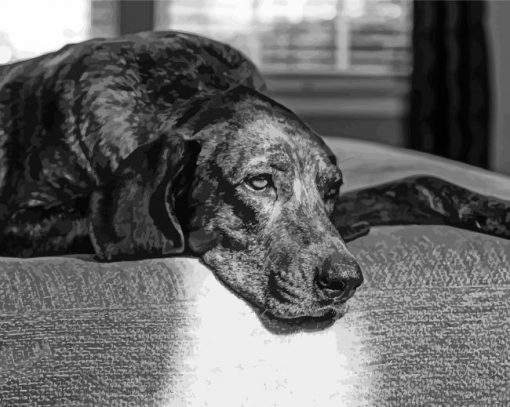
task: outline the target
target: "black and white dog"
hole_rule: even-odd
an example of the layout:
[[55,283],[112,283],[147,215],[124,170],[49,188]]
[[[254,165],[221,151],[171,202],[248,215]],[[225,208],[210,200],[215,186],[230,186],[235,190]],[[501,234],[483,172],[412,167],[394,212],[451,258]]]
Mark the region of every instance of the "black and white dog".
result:
[[510,203],[476,194],[436,178],[415,177],[339,196],[343,176],[332,153],[322,140],[291,111],[264,95],[264,81],[253,64],[237,51],[224,44],[193,35],[172,32],[135,34],[115,39],[98,39],[67,46],[56,52],[0,68],[0,254],[21,257],[83,252],[94,253],[102,261],[185,255],[199,256],[228,287],[269,316],[290,321],[310,319],[317,323],[334,321],[363,279],[358,264],[345,245],[345,241],[367,233],[370,225],[395,224],[446,224],[510,238]]

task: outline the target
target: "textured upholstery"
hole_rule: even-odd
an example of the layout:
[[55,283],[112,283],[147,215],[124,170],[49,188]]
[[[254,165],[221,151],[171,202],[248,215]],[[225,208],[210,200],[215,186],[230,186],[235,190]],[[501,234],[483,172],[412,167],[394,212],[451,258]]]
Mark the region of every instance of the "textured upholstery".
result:
[[[223,287],[197,259],[175,259],[99,264],[88,258],[0,259],[0,406],[56,406],[101,405],[166,406],[292,406],[487,405],[510,405],[510,269],[510,241],[444,227],[409,226],[374,229],[369,235],[349,244],[364,269],[365,282],[352,300],[348,313],[327,331],[280,336],[265,332],[251,308]],[[461,179],[475,188],[492,188],[499,195],[509,194],[510,180],[474,170],[469,179]],[[347,175],[361,167],[368,177],[370,164],[377,168],[377,160],[352,160]],[[462,173],[457,166],[424,158],[436,171],[444,164],[447,175]],[[357,154],[350,143],[334,145],[337,152]],[[398,175],[398,161],[391,160],[390,176]],[[414,160],[405,153],[399,153],[403,162]]]

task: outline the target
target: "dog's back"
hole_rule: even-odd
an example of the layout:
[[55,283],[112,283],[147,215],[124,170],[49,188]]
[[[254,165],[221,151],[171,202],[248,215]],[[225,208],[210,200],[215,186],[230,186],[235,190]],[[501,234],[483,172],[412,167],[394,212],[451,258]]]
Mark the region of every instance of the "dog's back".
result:
[[0,75],[0,240],[6,240],[20,224],[28,228],[26,219],[14,220],[23,211],[37,209],[66,208],[72,212],[80,207],[79,200],[88,196],[92,189],[105,182],[115,171],[120,162],[138,147],[148,142],[164,129],[169,130],[183,111],[185,104],[196,96],[214,94],[241,85],[260,90],[264,90],[264,82],[254,65],[240,52],[224,44],[191,34],[168,32],[152,32],[129,35],[115,39],[96,39],[77,44],[68,45],[53,53],[1,67]]
[[[78,131],[85,147],[85,153],[93,153],[93,143],[99,143],[97,125],[102,126],[100,118],[90,118],[90,112],[95,108],[109,120],[116,115],[110,109],[132,110],[139,118],[141,114],[155,114],[158,109],[167,113],[178,104],[200,94],[213,93],[231,88],[241,84],[260,90],[264,88],[263,80],[254,65],[238,51],[223,44],[201,37],[189,34],[169,32],[149,32],[130,35],[115,39],[96,39],[77,44],[68,45],[56,52],[3,67],[0,75],[0,151],[2,155],[0,177],[0,192],[6,185],[6,161],[20,160],[47,145],[48,139],[62,143],[67,143],[66,137]],[[109,138],[109,147],[116,148],[117,129],[108,127],[109,134],[104,133],[100,135]],[[148,128],[138,138],[145,138]],[[127,121],[136,122],[134,118],[126,117]],[[117,128],[121,129],[123,125],[119,120]]]

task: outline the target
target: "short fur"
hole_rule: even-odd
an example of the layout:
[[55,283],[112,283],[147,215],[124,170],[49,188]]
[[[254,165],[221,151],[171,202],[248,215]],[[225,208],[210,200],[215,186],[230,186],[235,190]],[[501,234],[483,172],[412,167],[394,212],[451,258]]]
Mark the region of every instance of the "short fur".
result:
[[[415,223],[446,223],[508,237],[509,203],[480,196],[440,180],[421,177],[349,194],[337,201],[342,178],[333,155],[323,141],[292,112],[264,95],[265,85],[255,66],[239,52],[224,44],[189,34],[169,32],[132,34],[118,39],[98,39],[67,46],[56,52],[0,68],[0,254],[24,257],[79,252],[95,253],[98,260],[107,261],[183,255],[199,256],[228,287],[255,306],[263,318],[286,320],[292,324],[311,320],[316,328],[330,323],[344,311],[344,305],[362,281],[361,269],[347,249],[339,229],[347,240],[368,233],[368,224]],[[267,185],[263,188],[254,187],[253,180],[263,175]]]
[[[290,111],[263,95],[264,84],[256,68],[239,52],[223,44],[189,34],[175,33],[143,33],[112,40],[99,39],[67,46],[57,52],[2,68],[0,87],[0,226],[1,252],[5,255],[26,256],[53,255],[72,252],[94,252],[99,260],[108,261],[189,254],[201,257],[224,283],[268,316],[289,319],[306,317],[332,319],[362,280],[360,269],[330,219],[342,177],[333,156],[322,140]],[[245,180],[262,172],[273,176],[274,185],[261,192],[250,189]]]

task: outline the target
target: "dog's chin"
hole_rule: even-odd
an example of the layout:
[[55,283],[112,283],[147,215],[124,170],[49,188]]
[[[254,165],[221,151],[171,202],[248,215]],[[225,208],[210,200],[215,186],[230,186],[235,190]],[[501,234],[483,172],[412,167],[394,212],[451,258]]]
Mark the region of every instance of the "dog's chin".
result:
[[309,332],[320,331],[330,327],[347,312],[347,306],[345,303],[333,308],[329,308],[314,315],[299,315],[295,316],[291,315],[276,315],[267,310],[261,311],[258,312],[258,316],[263,325],[272,333],[285,335],[300,332]]

